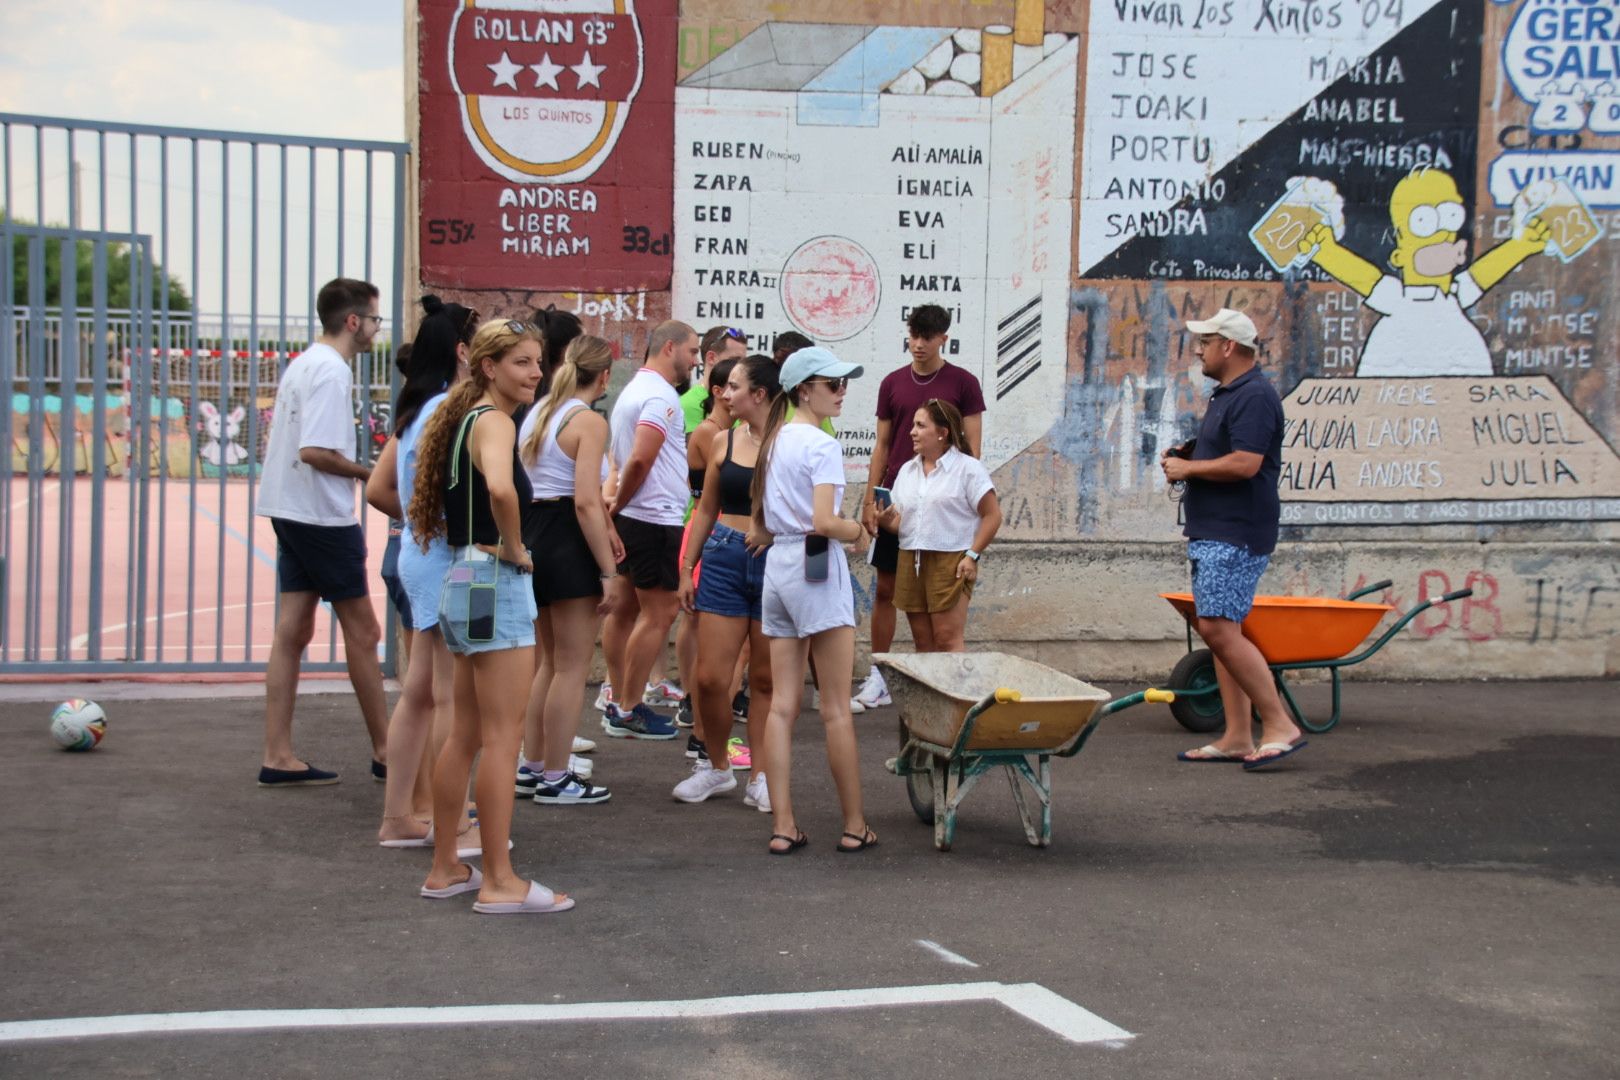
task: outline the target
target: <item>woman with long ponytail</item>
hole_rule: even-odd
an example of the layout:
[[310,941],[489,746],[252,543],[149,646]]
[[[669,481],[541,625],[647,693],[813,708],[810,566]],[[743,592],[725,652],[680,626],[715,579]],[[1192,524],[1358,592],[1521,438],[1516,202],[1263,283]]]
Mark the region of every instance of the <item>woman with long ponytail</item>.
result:
[[773,691],[763,744],[774,830],[767,849],[774,855],[790,855],[809,842],[795,818],[790,785],[792,727],[799,711],[807,664],[813,655],[820,682],[821,713],[826,731],[827,754],[843,814],[843,834],[835,850],[850,854],[876,845],[877,839],[864,818],[857,749],[849,692],[854,655],[854,610],[845,546],[861,551],[868,536],[862,524],[839,513],[845,483],[842,456],[837,441],[820,429],[822,421],[840,414],[849,378],[862,374],[860,366],[843,362],[827,349],[812,346],[793,353],[780,370],[782,393],[773,404],[753,477],[751,547],[770,542],[762,592],[762,630],[769,643]]
[[[437,629],[438,596],[451,556],[441,538],[424,553],[408,526],[402,523],[400,549],[396,562],[399,585],[405,600],[399,607],[404,624],[407,663],[402,689],[388,728],[390,767],[382,778],[386,785],[378,843],[389,848],[426,847],[431,813],[431,768],[437,750],[449,733],[452,671],[450,655]],[[394,406],[394,431],[379,458],[366,489],[368,502],[400,519],[413,494],[417,473],[417,445],[427,421],[466,371],[476,312],[430,295],[421,299],[425,314],[412,344],[404,382]],[[461,846],[476,849],[479,840],[469,819],[461,824]]]
[[[454,722],[434,770],[434,861],[420,894],[435,900],[477,891],[474,910],[487,915],[560,911],[573,907],[573,900],[515,874],[509,854],[512,805],[511,781],[521,738],[523,693],[532,678],[535,606],[529,580],[534,565],[522,542],[521,511],[530,498],[529,483],[518,457],[514,410],[532,401],[541,377],[541,345],[538,330],[525,322],[498,320],[482,325],[472,340],[469,378],[453,389],[429,422],[421,440],[418,458],[419,477],[409,509],[409,523],[422,546],[443,535],[454,556],[439,599],[439,627],[454,658]],[[475,789],[481,835],[484,874],[461,863],[455,834],[474,757],[479,758]]]
[[525,516],[524,543],[545,556],[545,573],[533,575],[539,660],[525,715],[524,756],[519,762],[515,791],[545,805],[601,804],[611,797],[607,788],[590,783],[591,762],[572,753],[597,633],[610,605],[604,598],[604,583],[615,578],[622,549],[607,513],[601,486],[606,477],[607,422],[589,407],[606,394],[614,360],[609,345],[599,337],[584,336],[573,339],[553,373],[547,399],[529,413],[519,434],[520,452],[532,489],[531,512]]

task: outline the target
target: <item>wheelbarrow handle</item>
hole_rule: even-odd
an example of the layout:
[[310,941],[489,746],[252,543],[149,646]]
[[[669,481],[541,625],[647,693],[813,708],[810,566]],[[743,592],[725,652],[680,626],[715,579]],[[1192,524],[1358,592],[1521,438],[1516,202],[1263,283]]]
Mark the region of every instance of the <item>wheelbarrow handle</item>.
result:
[[1392,579],[1383,579],[1349,594],[1346,599],[1350,601],[1391,588],[1393,584]]
[[1447,593],[1440,597],[1435,603],[1445,603],[1470,597],[1474,594],[1472,588],[1465,588]]

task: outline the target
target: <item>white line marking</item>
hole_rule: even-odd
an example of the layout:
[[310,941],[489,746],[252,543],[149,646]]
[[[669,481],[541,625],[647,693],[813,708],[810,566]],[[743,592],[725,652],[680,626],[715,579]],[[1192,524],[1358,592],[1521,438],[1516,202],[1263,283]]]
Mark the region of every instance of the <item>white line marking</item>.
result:
[[979,964],[931,940],[923,939],[916,939],[916,944],[933,953],[948,963],[971,968],[979,968]]
[[1038,984],[970,983],[751,995],[688,1000],[350,1009],[244,1010],[67,1018],[0,1023],[0,1044],[53,1039],[206,1032],[359,1027],[388,1027],[707,1018],[756,1014],[995,1001],[1072,1043],[1117,1043],[1135,1036]]

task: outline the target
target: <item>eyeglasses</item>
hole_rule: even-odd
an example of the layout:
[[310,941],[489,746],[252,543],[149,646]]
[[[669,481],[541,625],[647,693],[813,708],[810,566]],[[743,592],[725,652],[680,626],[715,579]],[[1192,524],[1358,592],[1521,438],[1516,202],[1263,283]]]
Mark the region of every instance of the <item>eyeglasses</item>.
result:
[[379,315],[361,312],[355,312],[354,314],[361,319],[366,320],[372,320],[377,328],[380,328],[384,321],[383,317]]
[[845,390],[849,382],[848,376],[839,378],[813,378],[805,381],[822,383],[834,392]]

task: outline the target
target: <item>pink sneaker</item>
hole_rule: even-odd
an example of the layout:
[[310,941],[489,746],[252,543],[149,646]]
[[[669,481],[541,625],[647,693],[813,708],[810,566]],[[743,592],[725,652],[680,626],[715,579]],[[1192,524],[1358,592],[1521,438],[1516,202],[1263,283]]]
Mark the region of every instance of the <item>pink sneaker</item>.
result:
[[728,744],[730,766],[733,771],[750,771],[752,766],[751,751],[741,738],[733,737]]

